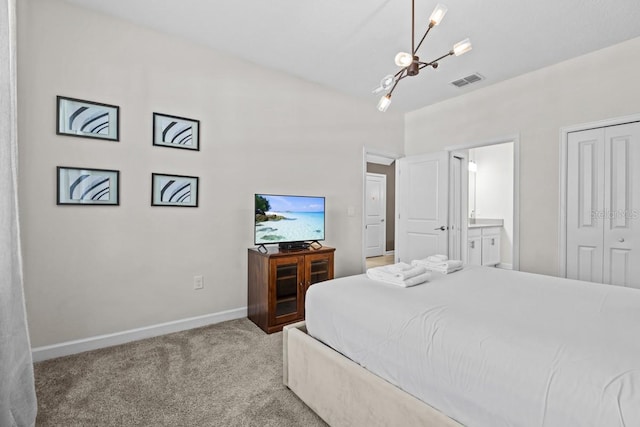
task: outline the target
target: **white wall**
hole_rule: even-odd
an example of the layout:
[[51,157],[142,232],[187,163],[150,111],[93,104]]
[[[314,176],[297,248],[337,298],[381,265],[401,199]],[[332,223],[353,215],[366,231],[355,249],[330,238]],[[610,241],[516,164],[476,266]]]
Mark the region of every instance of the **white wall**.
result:
[[503,225],[501,233],[501,263],[512,264],[513,230],[513,143],[504,143],[481,147],[469,150],[469,158],[476,161],[478,169],[475,174],[476,206],[476,218],[503,219]]
[[[322,195],[327,197],[327,245],[336,247],[336,275],[342,276],[362,271],[362,146],[402,153],[404,117],[397,113],[380,114],[372,103],[351,99],[319,86],[233,58],[220,53],[55,0],[21,0],[18,7],[20,197],[26,297],[32,345],[37,347],[247,306],[247,248],[253,245],[253,192]],[[55,98],[57,94],[121,106],[121,138],[120,143],[55,135]],[[55,206],[55,167],[61,165],[121,170],[120,207],[97,207]],[[200,206],[194,209],[150,207],[151,172],[200,176]],[[201,152],[151,146],[153,111],[201,120]],[[193,291],[193,275],[204,275],[205,289]],[[355,207],[355,216],[347,217],[347,207]]]
[[[441,150],[446,147],[498,139],[507,135],[520,134],[520,270],[556,275],[559,271],[558,241],[559,209],[559,133],[560,127],[639,113],[640,85],[635,83],[640,65],[640,37],[612,47],[579,57],[409,113],[405,117],[405,153],[411,155]],[[481,50],[474,50],[474,55],[482,54]]]

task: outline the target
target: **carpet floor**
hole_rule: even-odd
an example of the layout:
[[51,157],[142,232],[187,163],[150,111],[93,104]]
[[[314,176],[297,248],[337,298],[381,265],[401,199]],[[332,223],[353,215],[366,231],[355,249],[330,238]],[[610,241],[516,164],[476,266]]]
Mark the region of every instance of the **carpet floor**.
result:
[[279,426],[327,426],[324,422],[282,384],[282,333],[267,335],[247,319],[239,319],[214,325],[37,363],[34,368],[38,406],[37,426]]

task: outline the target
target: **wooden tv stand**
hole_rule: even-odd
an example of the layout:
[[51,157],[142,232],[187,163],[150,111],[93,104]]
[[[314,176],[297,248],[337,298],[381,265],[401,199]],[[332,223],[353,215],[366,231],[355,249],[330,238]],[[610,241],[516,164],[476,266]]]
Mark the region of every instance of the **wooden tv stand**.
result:
[[248,318],[267,333],[280,332],[284,326],[304,319],[304,298],[307,290],[312,284],[334,278],[334,256],[335,248],[323,247],[316,249],[311,248],[300,250],[282,250],[275,247],[265,249],[248,248]]

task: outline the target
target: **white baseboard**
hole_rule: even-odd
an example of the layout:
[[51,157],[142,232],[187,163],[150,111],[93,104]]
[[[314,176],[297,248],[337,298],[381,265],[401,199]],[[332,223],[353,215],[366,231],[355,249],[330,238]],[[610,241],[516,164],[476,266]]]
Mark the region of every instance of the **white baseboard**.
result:
[[385,251],[384,255],[394,255],[395,251],[394,253],[394,250],[390,250],[392,251]]
[[241,308],[173,321],[115,333],[97,336],[45,346],[37,347],[32,349],[32,356],[34,363],[50,359],[126,343],[134,341],[205,326],[231,320],[247,317],[247,307]]
[[511,270],[513,269],[513,265],[512,264],[504,263],[500,263],[496,265],[496,268],[506,269]]

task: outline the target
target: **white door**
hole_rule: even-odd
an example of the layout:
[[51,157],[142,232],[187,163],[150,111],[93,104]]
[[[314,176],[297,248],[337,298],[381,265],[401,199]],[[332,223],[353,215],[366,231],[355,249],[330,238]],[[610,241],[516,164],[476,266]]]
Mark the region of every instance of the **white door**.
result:
[[421,259],[434,254],[448,254],[448,176],[449,157],[447,151],[425,155],[406,157],[398,160],[398,187],[397,201],[398,211],[396,245],[397,261],[408,262],[415,259]]
[[603,283],[603,222],[598,213],[604,210],[604,128],[571,133],[568,137],[567,199],[567,278]]
[[605,128],[604,201],[604,246],[603,279],[605,283],[640,288],[640,123],[627,124]]
[[365,227],[366,257],[380,256],[384,255],[386,243],[386,176],[382,174],[367,173],[366,182],[366,189],[365,210],[366,222]]
[[567,197],[567,277],[596,282],[640,288],[640,185],[640,123],[628,124],[571,133],[568,137]]

